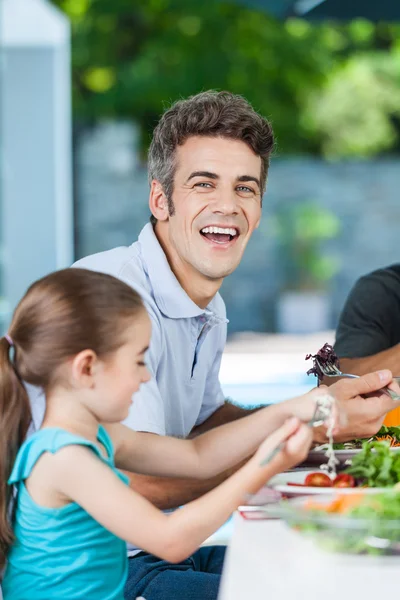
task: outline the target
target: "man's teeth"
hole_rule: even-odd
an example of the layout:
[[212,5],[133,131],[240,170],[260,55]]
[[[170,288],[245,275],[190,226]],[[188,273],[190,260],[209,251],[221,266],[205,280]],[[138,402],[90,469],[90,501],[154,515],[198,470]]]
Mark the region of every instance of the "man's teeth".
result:
[[211,227],[206,227],[201,230],[201,233],[205,234],[208,233],[218,233],[223,234],[230,235],[233,237],[237,235],[237,233],[236,229],[232,228]]

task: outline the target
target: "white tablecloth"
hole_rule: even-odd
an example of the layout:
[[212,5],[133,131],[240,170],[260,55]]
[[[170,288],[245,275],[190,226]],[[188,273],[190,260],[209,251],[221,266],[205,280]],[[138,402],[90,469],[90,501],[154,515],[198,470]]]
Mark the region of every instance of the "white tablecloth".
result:
[[228,551],[222,578],[219,600],[373,600],[397,597],[400,584],[400,558],[392,557],[349,556],[330,553],[317,549],[310,540],[306,540],[279,521],[267,520],[246,520],[237,513],[234,523],[234,532]]

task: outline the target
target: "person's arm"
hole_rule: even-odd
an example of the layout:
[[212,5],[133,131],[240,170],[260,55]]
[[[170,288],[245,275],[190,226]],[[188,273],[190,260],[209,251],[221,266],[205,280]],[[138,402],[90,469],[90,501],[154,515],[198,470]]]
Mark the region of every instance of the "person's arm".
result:
[[143,475],[125,471],[126,475],[129,477],[131,489],[143,496],[156,507],[163,510],[177,508],[198,498],[213,489],[235,472],[236,468],[233,468],[212,478],[205,480],[192,479],[173,477],[159,477]]
[[390,369],[394,375],[400,375],[400,344],[393,346],[393,347],[373,355],[357,358],[340,358],[340,365],[343,372],[359,375],[363,375],[369,372],[382,369]]
[[314,413],[317,397],[322,391],[314,390],[304,395],[264,408],[257,412],[210,430],[192,439],[181,439],[133,431],[124,425],[116,424],[106,426],[113,442],[116,467],[136,473],[167,477],[178,477],[208,480],[233,467],[253,454],[265,438],[280,427],[286,419],[294,416],[307,423]]
[[[244,465],[251,454],[251,450],[246,457],[219,473],[205,479],[198,478],[194,472],[191,479],[181,477],[145,475],[134,472],[132,468],[128,470],[119,465],[129,478],[131,488],[142,495],[158,508],[165,510],[179,507],[198,498],[213,489],[224,481]],[[189,438],[193,438],[216,427],[245,417],[264,408],[259,407],[247,410],[227,402],[203,423],[192,430]],[[284,419],[284,413],[281,413],[280,424]],[[277,409],[276,405],[273,409],[273,413]],[[271,420],[272,427],[276,426]],[[129,453],[133,454],[132,447]],[[263,435],[267,435],[264,430]]]
[[[132,488],[143,495],[156,506],[162,509],[175,508],[199,497],[217,486],[245,464],[246,458],[238,464],[215,476],[205,480],[164,477],[154,477],[126,472],[130,479],[130,484]],[[225,404],[216,410],[208,419],[198,426],[193,428],[188,438],[193,438],[211,429],[244,417],[252,412],[258,411],[261,407],[246,409],[240,407],[229,402],[225,402]]]
[[[129,478],[131,488],[147,498],[152,504],[161,509],[176,508],[199,497],[217,486],[245,464],[247,458],[232,467],[208,479],[192,479],[173,477],[159,477],[139,474],[125,471]],[[227,402],[216,410],[208,419],[198,426],[193,428],[188,437],[190,439],[221,425],[234,421],[261,409],[259,407],[247,410]]]
[[[208,486],[219,483],[217,477],[219,472],[232,468],[252,454],[264,438],[280,427],[287,417],[293,415],[307,423],[313,415],[316,399],[322,394],[327,394],[327,387],[314,389],[300,397],[291,399],[277,405],[270,406],[248,416],[209,431],[191,440],[183,440],[135,432],[119,424],[109,425],[107,428],[113,440],[116,465],[123,469],[139,473],[165,477],[177,477],[194,478],[194,480],[183,484],[174,497],[169,499],[170,504],[177,506],[206,491]],[[358,379],[338,381],[330,390],[347,419],[346,425],[341,427],[340,436],[345,439],[373,434],[377,431],[386,412],[394,407],[393,400],[378,390],[392,381],[390,370],[366,375]],[[138,491],[134,476],[131,487]]]
[[[295,419],[290,419],[264,442],[250,462],[221,485],[201,498],[168,515],[161,512],[127,486],[90,450],[81,446],[69,446],[52,455],[46,477],[57,493],[78,504],[99,523],[117,536],[169,562],[179,562],[191,555],[205,539],[221,526],[248,494],[254,493],[274,474],[290,467],[304,459],[310,446],[311,438],[310,430]],[[265,466],[259,465],[264,458],[283,441],[287,441],[283,449]]]
[[[176,508],[201,496],[216,487],[241,467],[248,459],[244,459],[234,466],[208,479],[190,479],[179,477],[174,477],[142,475],[124,470],[130,481],[131,488],[146,498],[159,509],[167,509]],[[245,410],[227,402],[200,425],[194,428],[189,435],[189,439],[216,427],[243,417],[259,409]]]
[[241,407],[226,400],[225,403],[220,407],[207,419],[199,425],[194,427],[188,437],[192,438],[221,425],[240,419],[254,412],[256,412],[263,408],[263,406],[254,407],[249,409]]

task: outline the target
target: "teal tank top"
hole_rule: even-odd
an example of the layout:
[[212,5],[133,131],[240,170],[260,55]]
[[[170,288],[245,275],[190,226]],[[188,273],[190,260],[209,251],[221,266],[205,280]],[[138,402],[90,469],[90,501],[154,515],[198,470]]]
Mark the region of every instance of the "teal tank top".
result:
[[25,487],[24,480],[28,478],[39,457],[45,452],[55,452],[68,445],[83,445],[88,447],[127,484],[129,479],[115,468],[112,442],[104,428],[99,426],[98,440],[105,447],[108,457],[104,457],[97,446],[88,440],[58,428],[41,429],[31,436],[21,447],[8,483],[15,486],[17,491],[14,527],[15,541],[9,552],[2,587],[4,600],[123,600],[123,591],[127,575],[127,560],[126,543],[104,528],[76,503],[71,503],[60,508],[46,508],[35,503]]

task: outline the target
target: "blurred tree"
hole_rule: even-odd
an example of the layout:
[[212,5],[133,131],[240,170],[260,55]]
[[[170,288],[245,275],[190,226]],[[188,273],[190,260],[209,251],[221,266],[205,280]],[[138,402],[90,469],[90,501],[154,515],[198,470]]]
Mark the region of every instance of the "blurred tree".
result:
[[132,117],[140,124],[144,149],[159,116],[169,102],[209,88],[226,89],[245,95],[263,114],[272,118],[282,150],[300,151],[312,149],[299,130],[299,116],[309,91],[317,89],[321,85],[329,56],[317,51],[317,36],[312,28],[305,24],[287,26],[270,18],[263,13],[214,0],[201,3],[195,0],[63,0],[53,1],[68,14],[72,21],[74,102],[75,113],[86,120],[106,116]]
[[271,218],[270,226],[272,232],[278,243],[283,275],[283,285],[286,290],[308,291],[325,290],[329,282],[339,270],[338,260],[325,247],[327,242],[336,238],[340,232],[340,222],[337,216],[331,211],[323,207],[320,202],[308,200],[299,199],[295,201],[282,204]]
[[315,135],[321,143],[322,152],[329,158],[359,156],[371,156],[383,151],[393,149],[398,145],[399,137],[400,107],[400,52],[374,52],[353,55],[330,75],[327,85],[317,93],[311,94],[309,104],[303,115],[303,124],[308,127],[311,135]]
[[[278,142],[278,152],[284,153],[324,151],[332,156],[349,153],[335,138],[337,124],[349,122],[355,110],[350,101],[343,101],[348,93],[354,67],[350,56],[356,52],[378,47],[386,54],[392,53],[400,34],[394,25],[381,31],[378,26],[365,22],[342,26],[325,24],[315,26],[298,19],[280,22],[257,10],[218,0],[98,0],[52,0],[68,14],[72,22],[74,103],[75,114],[86,122],[103,117],[133,118],[139,125],[142,136],[142,150],[146,149],[154,125],[168,103],[206,89],[225,89],[242,94],[251,101],[255,108],[272,119]],[[386,143],[381,142],[385,133],[382,127],[375,143],[365,142],[367,117],[358,123],[363,135],[357,135],[357,152],[368,153],[388,147],[396,141],[398,129],[393,125]],[[390,101],[381,101],[378,110],[382,122],[388,123],[395,111]],[[395,89],[399,92],[400,84],[394,70],[386,69],[385,82],[390,82],[388,96]]]

